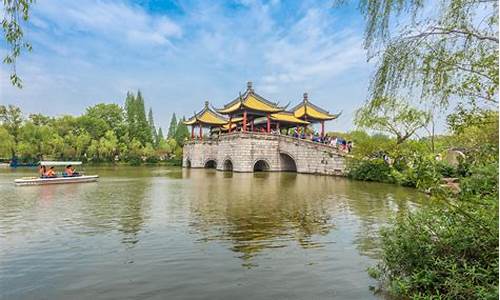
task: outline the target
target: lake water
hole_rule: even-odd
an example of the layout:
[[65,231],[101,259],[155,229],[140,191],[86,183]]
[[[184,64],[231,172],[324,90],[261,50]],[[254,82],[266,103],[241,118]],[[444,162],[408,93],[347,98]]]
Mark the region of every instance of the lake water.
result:
[[30,175],[31,170],[0,169],[0,299],[333,299],[378,299],[369,288],[377,283],[366,274],[366,268],[375,264],[378,252],[378,229],[400,210],[413,209],[424,197],[414,190],[390,185],[352,181],[342,178],[284,173],[231,174],[216,171],[159,167],[108,167],[85,170],[87,174],[98,173],[101,177],[98,183],[16,187],[13,179]]

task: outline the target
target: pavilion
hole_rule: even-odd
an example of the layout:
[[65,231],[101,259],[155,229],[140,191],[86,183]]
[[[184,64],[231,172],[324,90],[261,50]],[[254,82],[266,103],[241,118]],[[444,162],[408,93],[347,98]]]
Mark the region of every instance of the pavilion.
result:
[[260,118],[264,117],[266,121],[266,132],[271,133],[271,115],[285,111],[286,107],[282,107],[277,104],[266,99],[255,92],[252,86],[252,82],[247,82],[247,89],[243,95],[240,94],[237,98],[227,104],[222,108],[217,110],[217,112],[223,115],[228,115],[229,117],[228,131],[231,132],[233,129],[234,118],[241,117],[241,128],[242,132],[247,132],[248,127],[250,124],[250,131],[254,131],[255,121]]
[[195,115],[183,123],[191,126],[191,139],[195,139],[195,127],[199,125],[199,139],[203,139],[203,127],[207,127],[211,128],[216,127],[221,127],[227,124],[228,120],[223,116],[219,114],[210,107],[207,100],[203,109],[199,112],[194,114]]
[[199,139],[203,139],[203,127],[210,128],[210,132],[225,132],[230,133],[237,130],[244,132],[251,132],[258,131],[270,133],[272,124],[279,134],[280,129],[285,129],[302,126],[306,127],[310,124],[321,123],[321,138],[325,135],[324,124],[325,121],[337,119],[342,113],[332,114],[308,101],[308,93],[304,93],[302,102],[289,111],[285,110],[288,106],[281,106],[277,103],[268,100],[256,93],[252,86],[252,82],[248,82],[246,91],[220,109],[212,108],[207,100],[203,109],[183,123],[191,126],[191,138],[195,139],[195,127],[199,125]]
[[342,113],[335,114],[331,114],[327,111],[315,105],[308,100],[308,94],[304,92],[303,97],[303,101],[292,109],[292,111],[295,117],[308,122],[313,123],[321,123],[321,137],[324,137],[325,132],[324,127],[324,122],[327,121],[337,119]]

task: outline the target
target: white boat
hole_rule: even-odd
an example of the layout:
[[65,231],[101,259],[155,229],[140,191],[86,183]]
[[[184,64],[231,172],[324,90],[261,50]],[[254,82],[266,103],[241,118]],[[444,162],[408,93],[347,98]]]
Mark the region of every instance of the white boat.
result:
[[[76,176],[69,176],[45,177],[24,177],[19,179],[15,179],[14,181],[16,185],[37,185],[52,184],[75,183],[94,182],[98,180],[99,176],[97,175],[88,175],[80,174]],[[38,164],[41,166],[50,166],[48,167],[57,166],[80,165],[83,163],[76,161],[72,162],[70,161],[66,162],[56,161],[42,161]]]

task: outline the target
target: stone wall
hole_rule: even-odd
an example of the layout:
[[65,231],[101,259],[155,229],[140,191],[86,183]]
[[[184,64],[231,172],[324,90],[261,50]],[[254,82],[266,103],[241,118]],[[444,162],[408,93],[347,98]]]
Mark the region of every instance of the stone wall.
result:
[[237,172],[253,172],[255,167],[268,171],[295,171],[302,173],[333,175],[343,175],[345,168],[345,154],[330,146],[285,136],[256,133],[243,133],[239,132],[220,136],[218,140],[190,141],[184,145],[183,158],[183,167],[204,168],[209,161],[215,161],[217,170],[231,170]]

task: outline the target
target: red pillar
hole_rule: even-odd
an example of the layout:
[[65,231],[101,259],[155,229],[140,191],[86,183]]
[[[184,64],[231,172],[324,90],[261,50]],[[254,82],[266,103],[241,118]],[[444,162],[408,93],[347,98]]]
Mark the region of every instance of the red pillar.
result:
[[199,137],[201,141],[203,139],[203,135],[202,126],[200,122],[199,127]]
[[232,117],[230,114],[229,123],[229,128],[228,133],[231,133],[232,129]]
[[252,117],[251,124],[251,132],[255,131],[254,130],[254,120]]
[[321,121],[321,136],[323,139],[324,135],[324,121]]
[[194,140],[194,129],[195,125],[193,124],[191,127],[191,139]]
[[247,128],[247,114],[246,109],[243,113],[243,132],[246,132]]
[[270,115],[271,114],[267,113],[267,133],[270,133],[271,130],[270,125]]

